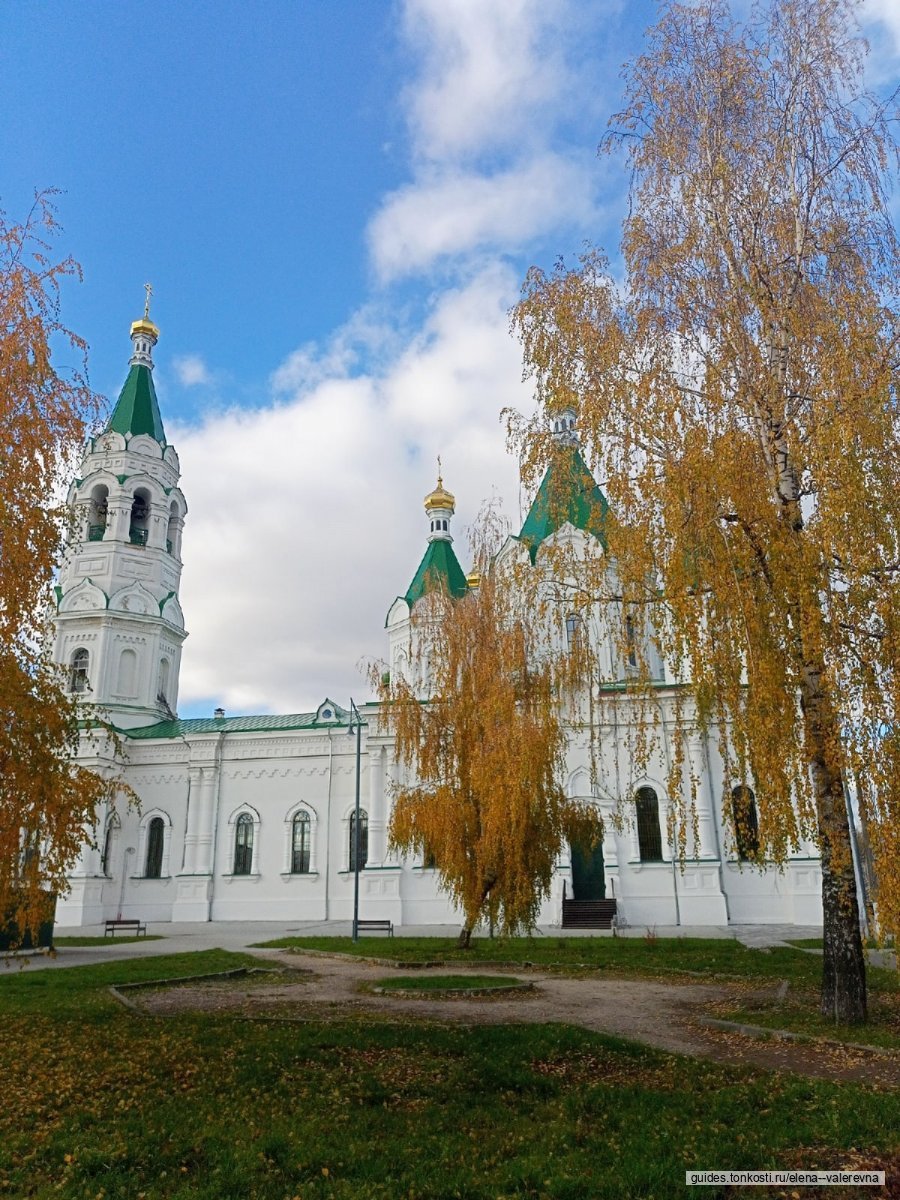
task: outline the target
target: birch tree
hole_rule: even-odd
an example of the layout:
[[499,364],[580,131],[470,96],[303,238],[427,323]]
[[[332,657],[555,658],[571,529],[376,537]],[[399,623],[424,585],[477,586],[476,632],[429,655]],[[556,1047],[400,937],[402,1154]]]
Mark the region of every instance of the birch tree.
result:
[[412,653],[408,675],[384,679],[378,669],[371,673],[383,703],[382,719],[395,735],[395,751],[409,781],[395,790],[389,835],[392,846],[433,864],[443,888],[465,913],[459,946],[467,948],[478,921],[489,921],[505,934],[534,925],[565,841],[591,850],[603,837],[600,813],[592,804],[567,798],[563,785],[566,765],[565,697],[572,667],[555,652],[544,606],[530,604],[513,573],[497,567],[497,526],[486,520],[476,538],[479,583],[459,600],[437,587],[417,603],[412,615]]
[[25,224],[10,222],[0,210],[0,519],[0,922],[32,930],[52,913],[51,894],[64,889],[66,875],[92,823],[95,806],[107,795],[107,785],[98,776],[71,763],[79,742],[78,710],[64,678],[46,654],[45,635],[50,588],[66,534],[66,509],[60,500],[74,457],[98,413],[97,399],[87,386],[83,370],[61,376],[51,362],[51,346],[83,363],[86,345],[62,326],[59,316],[59,282],[80,272],[74,260],[52,261],[49,244],[57,229],[48,197],[39,197]]
[[[677,674],[690,680],[693,721],[716,730],[733,784],[753,786],[759,809],[759,859],[781,859],[805,832],[813,832],[821,854],[825,930],[821,1011],[838,1022],[866,1019],[866,989],[846,792],[853,780],[876,863],[878,916],[885,931],[900,929],[900,761],[897,714],[900,697],[900,440],[898,436],[898,247],[887,195],[897,151],[888,126],[893,104],[870,95],[863,86],[864,44],[845,0],[782,0],[739,23],[722,0],[707,0],[695,6],[668,5],[648,36],[646,52],[626,67],[624,108],[612,121],[603,149],[624,148],[632,172],[618,286],[601,251],[592,249],[574,267],[530,272],[514,319],[544,407],[577,404],[584,449],[610,500],[609,554],[617,564],[624,606],[652,606],[658,646]],[[546,442],[534,424],[518,431],[527,473],[542,469]]]

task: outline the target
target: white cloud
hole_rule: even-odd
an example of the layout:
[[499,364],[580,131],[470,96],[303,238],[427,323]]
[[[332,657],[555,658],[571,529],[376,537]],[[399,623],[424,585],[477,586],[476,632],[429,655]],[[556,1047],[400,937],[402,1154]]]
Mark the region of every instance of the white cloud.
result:
[[584,85],[586,29],[617,9],[616,0],[588,9],[569,0],[506,0],[501,4],[484,4],[482,0],[406,0],[402,27],[417,62],[417,74],[403,96],[410,137],[411,178],[407,184],[385,198],[369,225],[368,240],[373,262],[382,283],[428,271],[439,259],[443,267],[455,254],[463,259],[491,243],[495,251],[519,250],[530,239],[579,221],[590,225],[598,174],[592,157],[597,138],[582,141],[576,150],[550,148],[563,121],[593,104],[602,88]]
[[455,547],[465,568],[469,558],[465,532],[482,502],[496,487],[508,500],[508,515],[518,521],[516,464],[506,455],[499,415],[503,405],[528,405],[518,347],[508,334],[508,311],[519,282],[511,271],[491,266],[467,283],[440,295],[420,332],[378,372],[301,383],[284,402],[264,410],[211,415],[202,427],[173,430],[190,509],[184,537],[184,574],[181,593],[189,631],[181,673],[181,707],[207,699],[221,700],[229,710],[309,710],[328,692],[338,701],[369,694],[356,666],[361,658],[378,658],[387,651],[382,628],[388,605],[407,588],[426,546],[427,528],[421,500],[434,485],[437,454],[442,456],[445,484],[456,494]]
[[203,358],[197,354],[191,354],[173,358],[172,366],[180,384],[185,387],[190,387],[210,384],[213,379]]
[[[860,10],[860,14],[864,22],[879,22],[886,26],[893,39],[893,49],[895,53],[900,45],[900,0],[864,0]],[[876,52],[884,48],[879,46],[873,46]]]
[[559,36],[570,20],[570,5],[563,0],[509,0],[489,5],[480,0],[407,0],[404,16],[405,34],[422,62],[420,77],[407,93],[410,126],[417,154],[441,161],[513,144],[534,135],[536,119],[544,125],[560,92],[565,70]]
[[392,279],[427,269],[435,260],[469,253],[489,245],[494,252],[521,249],[530,239],[575,221],[587,226],[595,213],[592,195],[598,174],[591,157],[579,163],[548,152],[513,169],[489,175],[466,172],[427,173],[413,183],[388,196],[368,229],[374,265],[382,279]]
[[[327,693],[340,702],[369,694],[356,664],[385,654],[384,616],[395,595],[405,592],[425,549],[428,529],[421,502],[435,482],[437,454],[442,455],[444,482],[457,496],[456,549],[464,568],[469,564],[466,530],[485,499],[499,492],[514,528],[520,523],[518,467],[507,454],[499,414],[504,407],[530,408],[530,387],[522,382],[520,348],[509,332],[509,309],[518,296],[522,273],[500,260],[555,230],[592,229],[596,215],[593,137],[574,149],[557,135],[560,122],[587,93],[574,87],[583,7],[570,0],[405,0],[404,31],[418,62],[414,81],[402,96],[409,129],[410,181],[381,200],[367,231],[370,257],[382,283],[426,275],[437,262],[450,283],[427,299],[419,324],[398,306],[398,289],[381,293],[327,340],[302,343],[270,376],[275,401],[268,409],[210,414],[202,427],[174,431],[191,508],[184,538],[183,602],[190,634],[181,669],[181,706],[222,701],[229,710],[296,710],[313,708]],[[614,6],[590,9],[595,25]],[[414,287],[400,294],[415,308]]]

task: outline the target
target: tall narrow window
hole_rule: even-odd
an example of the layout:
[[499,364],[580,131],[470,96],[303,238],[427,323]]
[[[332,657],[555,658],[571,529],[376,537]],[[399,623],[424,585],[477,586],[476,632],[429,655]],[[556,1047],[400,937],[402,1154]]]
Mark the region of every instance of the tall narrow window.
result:
[[178,532],[179,510],[174,500],[171,505],[167,524],[166,545],[167,552],[172,555],[178,558],[180,551]]
[[131,544],[143,546],[147,544],[149,532],[150,507],[151,501],[149,493],[144,488],[138,488],[134,494],[130,519],[129,538]]
[[641,862],[662,862],[662,844],[658,798],[654,788],[644,786],[637,790],[636,797],[636,809],[639,855]]
[[[368,855],[368,818],[366,810],[360,810],[359,816],[360,820],[359,827],[359,866],[361,870],[365,865]],[[356,816],[355,812],[351,815],[349,829],[349,871],[356,871]]]
[[626,655],[626,667],[629,669],[637,669],[637,655],[636,638],[634,622],[631,616],[627,616],[625,623],[625,631],[626,643],[625,647]]
[[136,688],[137,658],[136,652],[131,649],[124,649],[120,655],[117,674],[117,693],[122,696],[134,697]]
[[155,816],[150,822],[148,827],[147,850],[145,869],[145,878],[159,879],[162,874],[162,868],[165,826],[163,819]]
[[89,687],[88,673],[89,665],[89,652],[83,648],[79,648],[72,656],[70,667],[70,681],[69,690],[74,693],[85,693]]
[[737,854],[741,861],[756,860],[759,850],[759,839],[758,816],[754,792],[746,785],[739,785],[732,790],[731,796]]
[[247,813],[242,813],[237,819],[235,830],[235,849],[233,875],[250,875],[252,871],[254,826],[252,817]]
[[101,857],[101,874],[108,877],[110,875],[113,841],[116,827],[115,818],[111,818],[107,821]]
[[88,512],[88,541],[102,541],[106,530],[108,511],[108,488],[104,485],[98,485],[92,490]]
[[160,661],[158,679],[158,700],[168,704],[169,682],[169,660],[164,657]]
[[311,825],[309,815],[305,812],[298,812],[292,821],[292,861],[291,870],[292,874],[304,874],[310,872]]
[[578,613],[567,615],[565,622],[567,650],[571,652],[580,649],[583,633],[583,623],[582,618]]

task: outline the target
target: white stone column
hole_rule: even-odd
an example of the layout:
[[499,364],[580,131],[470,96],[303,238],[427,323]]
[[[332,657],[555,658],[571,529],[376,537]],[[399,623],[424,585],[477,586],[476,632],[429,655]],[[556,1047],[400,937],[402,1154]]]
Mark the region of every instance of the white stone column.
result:
[[198,839],[201,799],[201,779],[202,769],[197,766],[189,766],[189,783],[188,806],[183,873],[189,875],[197,874],[197,843]]
[[[394,759],[391,746],[386,746],[385,751],[385,763],[383,791],[385,818],[385,830],[389,827],[392,814],[393,800],[393,789],[397,784],[402,782],[403,774],[403,767]],[[399,865],[399,853],[393,849],[390,853],[386,852],[385,863],[394,866]]]
[[128,542],[132,504],[132,497],[117,496],[109,499],[108,506],[107,537],[113,540]]
[[164,503],[152,502],[149,507],[148,522],[148,535],[147,546],[164,550],[168,523],[168,506]]
[[713,793],[712,782],[708,772],[702,739],[698,737],[690,737],[687,746],[690,768],[699,781],[697,796],[697,812],[699,835],[699,845],[696,850],[696,857],[714,859],[718,858],[716,837],[714,825],[715,817],[715,798]]
[[381,866],[385,858],[386,831],[384,784],[384,746],[376,745],[369,749],[369,789],[368,812],[368,852],[366,865]]
[[202,768],[202,778],[200,788],[200,809],[198,821],[196,869],[196,874],[210,874],[212,861],[214,797],[217,771],[211,766]]

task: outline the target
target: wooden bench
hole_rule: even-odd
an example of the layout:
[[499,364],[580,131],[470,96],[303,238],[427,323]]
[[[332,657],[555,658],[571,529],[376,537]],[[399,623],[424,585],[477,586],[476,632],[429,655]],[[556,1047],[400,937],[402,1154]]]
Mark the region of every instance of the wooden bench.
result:
[[387,932],[389,936],[393,937],[393,923],[388,919],[371,919],[363,920],[361,919],[357,921],[357,928],[358,932]]
[[124,919],[119,918],[106,920],[104,936],[114,936],[119,931],[133,932],[136,936],[146,935],[146,924],[144,924],[138,919]]

